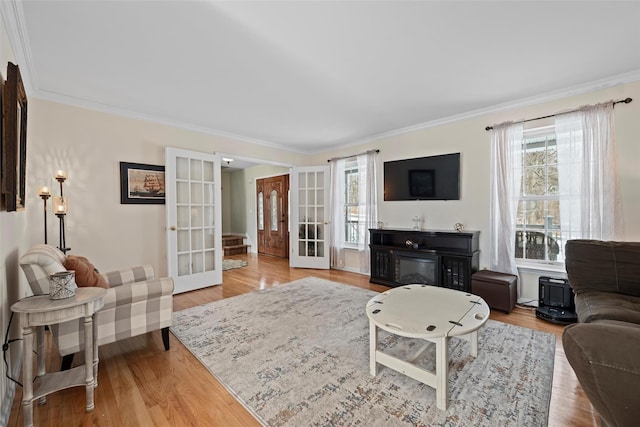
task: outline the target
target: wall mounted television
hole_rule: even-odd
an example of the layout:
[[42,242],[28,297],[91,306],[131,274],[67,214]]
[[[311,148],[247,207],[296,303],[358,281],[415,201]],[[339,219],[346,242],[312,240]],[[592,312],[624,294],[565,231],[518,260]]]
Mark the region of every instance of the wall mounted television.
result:
[[417,200],[460,200],[459,186],[460,168],[460,153],[449,154],[384,162],[384,201]]

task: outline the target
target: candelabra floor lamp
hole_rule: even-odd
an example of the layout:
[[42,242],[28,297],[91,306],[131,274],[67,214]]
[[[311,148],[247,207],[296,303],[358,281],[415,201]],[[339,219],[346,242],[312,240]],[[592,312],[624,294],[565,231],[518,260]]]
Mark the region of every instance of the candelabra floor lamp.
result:
[[65,222],[65,218],[67,211],[68,203],[68,199],[64,197],[63,190],[63,184],[67,177],[65,172],[61,170],[58,170],[55,179],[59,182],[60,190],[60,197],[54,197],[53,202],[53,206],[54,214],[59,218],[59,244],[58,248],[65,254],[71,249],[66,246]]
[[47,201],[51,196],[49,189],[45,186],[44,186],[39,189],[39,196],[42,198],[44,207],[44,243],[46,244],[48,243],[47,220]]

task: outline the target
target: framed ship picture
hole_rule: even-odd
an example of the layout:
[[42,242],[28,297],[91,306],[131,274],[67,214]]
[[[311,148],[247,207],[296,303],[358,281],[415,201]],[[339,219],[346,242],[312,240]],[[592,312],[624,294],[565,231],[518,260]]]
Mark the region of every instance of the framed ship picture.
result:
[[165,204],[165,167],[161,166],[135,163],[120,162],[121,204]]

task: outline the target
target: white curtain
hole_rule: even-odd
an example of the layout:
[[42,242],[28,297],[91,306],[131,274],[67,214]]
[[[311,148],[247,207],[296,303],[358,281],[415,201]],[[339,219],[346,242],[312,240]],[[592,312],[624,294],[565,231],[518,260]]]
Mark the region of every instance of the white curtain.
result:
[[357,156],[359,177],[359,196],[361,205],[365,206],[364,218],[361,218],[360,227],[361,238],[358,246],[359,256],[360,272],[366,274],[370,273],[370,250],[369,245],[370,241],[369,228],[377,228],[377,184],[376,151],[370,151],[362,155]]
[[491,154],[490,233],[490,260],[491,270],[518,275],[515,259],[515,239],[517,210],[522,172],[522,153],[523,127],[522,123],[506,123],[494,126],[492,131]]
[[345,231],[344,222],[345,208],[344,204],[345,200],[345,159],[336,159],[330,161],[330,206],[331,228],[330,257],[330,264],[332,268],[345,268]]
[[[346,196],[345,167],[346,159],[335,159],[330,161],[331,185],[330,209],[331,215],[331,268],[350,268],[367,275],[370,270],[369,229],[377,227],[377,181],[376,150],[356,156],[358,172],[358,196],[360,208],[358,230],[360,238],[358,244],[346,244],[345,229],[345,206]],[[358,266],[346,266],[346,257],[347,251],[357,251],[357,256],[352,258],[358,262]]]
[[561,196],[560,211],[560,224],[563,241],[577,238],[607,240],[619,240],[623,238],[624,229],[621,200],[618,183],[613,116],[613,102],[584,107],[575,112],[557,115],[555,119],[556,139],[558,155],[559,191]]

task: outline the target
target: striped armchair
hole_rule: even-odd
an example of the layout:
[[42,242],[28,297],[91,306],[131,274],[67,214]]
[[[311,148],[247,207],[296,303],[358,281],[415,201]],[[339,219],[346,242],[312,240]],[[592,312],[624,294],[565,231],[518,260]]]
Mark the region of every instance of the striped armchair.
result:
[[[165,350],[169,350],[169,329],[171,325],[173,304],[172,300],[173,288],[173,281],[170,277],[155,279],[153,269],[150,264],[101,274],[110,286],[107,290],[104,307],[95,315],[98,326],[98,345],[106,344],[152,331],[161,329]],[[36,295],[49,293],[49,275],[61,271],[65,271],[64,262],[67,256],[51,245],[40,244],[33,247],[20,258],[19,263],[26,276],[32,292]],[[62,369],[68,369],[71,365],[74,354],[84,348],[83,319],[79,319],[51,326],[51,331],[60,355],[63,356]]]

